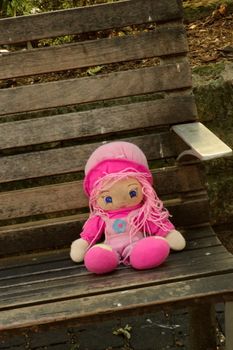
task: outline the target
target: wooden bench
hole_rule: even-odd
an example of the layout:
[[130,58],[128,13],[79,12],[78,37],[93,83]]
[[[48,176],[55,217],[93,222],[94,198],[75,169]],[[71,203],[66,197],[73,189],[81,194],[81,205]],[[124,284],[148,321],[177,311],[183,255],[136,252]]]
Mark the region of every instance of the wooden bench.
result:
[[[96,322],[114,317],[185,306],[191,307],[190,348],[200,350],[215,347],[215,326],[212,320],[213,305],[217,302],[226,302],[226,314],[227,350],[232,350],[233,274],[233,257],[221,244],[209,223],[208,201],[202,163],[197,159],[184,157],[177,161],[178,154],[190,155],[189,147],[193,150],[192,154],[204,159],[203,143],[198,149],[195,138],[190,137],[189,122],[198,133],[198,137],[203,137],[202,126],[196,124],[197,112],[191,88],[191,75],[186,56],[188,50],[186,37],[182,22],[182,6],[179,0],[127,0],[55,12],[0,20],[0,45],[10,51],[0,55],[0,77],[1,81],[0,100],[0,223],[0,324],[1,338],[12,332],[36,327],[42,330],[50,326]],[[104,142],[118,139],[128,140],[140,146],[148,158],[155,180],[157,192],[173,216],[172,221],[184,234],[187,240],[187,248],[182,252],[171,254],[167,262],[157,269],[139,272],[122,266],[116,272],[106,276],[95,276],[87,272],[83,265],[73,263],[69,256],[69,245],[76,239],[88,214],[88,203],[82,189],[83,168],[88,157],[97,146]],[[56,38],[60,45],[50,40],[51,45],[47,48],[45,38]],[[214,155],[215,143],[204,137]],[[231,154],[231,150],[224,145],[223,155]],[[28,41],[35,48],[26,50]]]

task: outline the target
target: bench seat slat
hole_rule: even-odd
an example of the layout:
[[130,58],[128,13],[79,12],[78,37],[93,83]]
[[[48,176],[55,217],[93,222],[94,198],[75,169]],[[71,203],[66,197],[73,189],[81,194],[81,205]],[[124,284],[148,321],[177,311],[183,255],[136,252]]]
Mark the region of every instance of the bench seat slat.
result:
[[[84,318],[89,320],[94,317],[114,314],[115,315],[119,312],[127,312],[130,310],[138,311],[138,309],[151,309],[153,307],[160,306],[161,303],[168,304],[209,297],[221,300],[225,294],[231,293],[233,286],[233,273],[231,268],[227,274],[224,270],[222,274],[210,276],[196,274],[191,277],[188,276],[183,280],[172,282],[167,284],[165,289],[163,285],[158,285],[152,281],[150,285],[145,286],[138,281],[138,277],[136,274],[137,286],[131,289],[126,290],[120,290],[103,293],[100,295],[82,295],[81,297],[68,300],[26,307],[10,310],[1,311],[0,318],[0,330],[4,330],[14,328],[21,328],[38,324],[45,324],[51,322],[56,322],[65,321],[67,318],[80,320]],[[149,278],[148,271],[145,279]],[[166,265],[162,268],[166,269]],[[154,271],[155,274],[154,279],[157,275]]]
[[[95,288],[99,289],[100,285],[96,284],[96,280],[92,280],[89,272],[85,269],[83,265],[78,265],[71,262],[69,258],[69,253],[66,249],[66,260],[57,261],[45,264],[40,264],[18,267],[11,269],[0,271],[0,288],[1,302],[3,294],[6,298],[11,294],[17,295],[24,291],[29,292],[39,289],[49,289],[58,285],[65,287],[67,287],[68,282],[71,285],[76,285],[75,277],[79,276],[81,282],[88,281],[89,284],[95,284]],[[205,244],[205,238],[196,249],[184,251],[181,255],[175,254],[171,254],[167,263],[166,264],[166,271],[162,270],[163,274],[157,278],[159,283],[169,276],[174,269],[183,269],[187,262],[189,255],[190,259],[188,265],[191,269],[192,264],[202,263],[204,258],[208,267],[213,271],[216,267],[212,266],[215,256],[216,260],[222,260],[231,258],[231,256],[221,244],[212,237],[212,240],[207,240],[208,244]],[[105,290],[116,289],[118,285],[119,273],[122,278],[124,275],[128,275],[129,271],[124,266],[120,266],[116,275],[117,276],[100,276],[101,283],[109,280],[110,284],[105,286]],[[82,295],[85,288],[84,284],[80,283],[79,288],[77,285],[76,295]],[[126,281],[122,281],[119,286],[127,283]],[[134,284],[134,279],[130,282]],[[92,293],[91,288],[88,293]],[[211,241],[212,246],[208,245]],[[47,281],[48,285],[43,284]],[[221,266],[216,270],[221,269]],[[32,289],[29,289],[30,284]],[[174,279],[175,275],[172,276]]]
[[[85,295],[87,298],[90,295],[98,295],[102,287],[103,294],[120,290],[124,290],[127,286],[130,290],[138,285],[138,275],[134,272],[129,274],[127,269],[122,269],[117,272],[114,277],[106,278],[100,278],[100,284],[89,275],[73,269],[74,270],[54,271],[49,272],[39,275],[30,277],[24,276],[11,280],[2,281],[3,286],[0,289],[0,294],[1,298],[0,305],[0,310],[9,309],[15,307],[39,303],[44,304],[44,303],[58,300],[74,298],[80,298]],[[195,277],[197,274],[204,275],[209,275],[215,272],[228,272],[233,270],[228,268],[232,260],[232,256],[223,251],[218,253],[218,249],[208,249],[201,250],[202,255],[193,257],[188,258],[187,254],[183,253],[183,261],[176,261],[175,257],[171,258],[163,268],[159,268],[155,273],[148,273],[147,280],[145,274],[141,274],[140,285],[142,287],[153,284],[163,284],[165,281],[170,282],[182,280]],[[205,254],[213,254],[207,258]],[[79,278],[79,286],[76,281]],[[175,265],[171,266],[172,262]],[[206,267],[202,268],[203,264]]]
[[182,11],[181,2],[176,0],[157,0],[155,3],[154,0],[127,0],[109,4],[90,6],[73,9],[56,11],[48,13],[18,17],[13,19],[9,18],[1,20],[0,25],[0,30],[1,34],[0,41],[0,45],[5,44],[9,44],[59,36],[70,34],[78,34],[82,33],[102,30],[158,21],[166,21],[178,19],[182,17]]
[[[39,177],[69,173],[73,172],[82,171],[84,168],[86,161],[90,155],[101,143],[97,143],[87,144],[44,151],[34,152],[4,157],[0,158],[0,183]],[[133,142],[143,149],[149,160],[153,160],[163,158],[176,156],[175,151],[171,144],[170,132],[163,132],[158,134],[151,134],[146,136],[142,136],[127,138],[123,139],[126,141]]]
[[[82,181],[76,181],[72,182],[54,185],[44,186],[28,189],[0,193],[0,219],[2,220],[12,218],[23,217],[49,213],[74,209],[85,207],[88,207],[88,202],[86,197],[84,194]],[[195,166],[187,166],[182,170],[178,167],[164,168],[160,171],[153,171],[156,190],[159,196],[171,194],[176,194],[189,191],[199,191],[203,189],[204,185],[200,179],[200,175]],[[191,174],[192,176],[192,182],[190,182]]]
[[[60,71],[68,69],[74,69],[94,66],[112,63],[127,61],[166,55],[172,55],[180,53],[185,53],[187,50],[187,44],[183,28],[178,26],[177,28],[164,28],[151,32],[138,34],[136,37],[126,36],[95,40],[78,43],[62,46],[44,48],[25,51],[20,51],[4,54],[0,58],[0,64],[1,68],[0,75],[0,79],[6,79],[30,75]],[[16,63],[23,62],[23,70],[21,66]]]
[[5,89],[0,89],[0,115],[31,111],[56,107],[67,105],[77,104],[130,96],[131,95],[137,95],[182,88],[187,88],[191,86],[191,76],[189,67],[187,63],[179,63],[159,66],[118,72],[89,77],[52,82]]
[[143,128],[159,126],[172,123],[179,123],[187,120],[194,121],[197,114],[193,96],[182,96],[184,97],[160,99],[153,101],[142,102],[125,105],[95,109],[87,111],[33,119],[11,122],[2,123],[0,129],[0,149],[14,148],[52,142],[69,140],[77,138],[96,136],[115,132],[126,131]]
[[[17,262],[14,256],[7,259],[2,259],[2,263],[0,269],[0,280],[2,284],[2,288],[12,284],[12,280],[26,276],[29,278],[37,278],[38,274],[47,272],[54,270],[56,273],[64,269],[64,278],[71,278],[66,274],[65,270],[74,270],[76,274],[87,275],[88,273],[84,266],[79,264],[73,264],[70,259],[68,248],[54,252],[52,250],[48,253],[43,252],[20,256],[20,260],[17,256]],[[223,250],[225,250],[220,241],[209,227],[208,225],[203,228],[197,228],[190,230],[189,229],[182,231],[187,239],[187,244],[185,248],[185,254],[188,254],[188,250],[190,253],[190,257],[194,257],[203,256],[201,249],[206,249],[215,247],[215,253],[222,254]],[[169,259],[175,259],[177,265],[179,261],[183,262],[183,256],[179,254],[172,254]],[[50,280],[56,279],[56,274],[52,275]],[[126,267],[120,266],[120,270]],[[203,236],[200,240],[199,235]],[[6,284],[3,283],[5,279]],[[210,256],[212,254],[206,254]]]
[[[63,261],[67,261],[68,254],[66,249],[54,250],[46,250],[35,253],[21,255],[19,260],[19,256],[13,256],[1,259],[0,271],[2,272],[5,270],[6,272],[12,269],[16,268],[20,268],[43,264],[48,264],[57,262],[59,265]],[[219,245],[220,242],[212,228],[208,225],[197,227],[191,229],[187,228],[184,232],[187,242],[186,250],[197,249],[201,247],[206,247],[210,246],[208,243],[209,240],[214,242],[213,246],[214,245]],[[1,227],[0,230],[1,233]]]

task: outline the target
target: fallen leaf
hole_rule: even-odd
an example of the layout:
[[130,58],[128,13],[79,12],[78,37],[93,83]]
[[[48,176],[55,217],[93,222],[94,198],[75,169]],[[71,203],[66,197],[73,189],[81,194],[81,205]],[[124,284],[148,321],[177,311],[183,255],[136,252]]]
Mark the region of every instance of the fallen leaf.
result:
[[87,73],[92,76],[93,76],[100,72],[103,68],[103,66],[95,66],[97,67],[92,67],[87,70]]
[[218,10],[221,15],[224,16],[227,14],[227,5],[223,4],[221,4],[219,10]]
[[213,56],[202,56],[201,59],[202,61],[207,62],[212,62],[217,60],[219,56],[217,55]]

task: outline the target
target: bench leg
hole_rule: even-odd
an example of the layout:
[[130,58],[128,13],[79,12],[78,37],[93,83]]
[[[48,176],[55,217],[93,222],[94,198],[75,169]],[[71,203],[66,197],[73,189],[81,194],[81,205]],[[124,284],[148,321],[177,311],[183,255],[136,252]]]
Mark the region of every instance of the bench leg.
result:
[[225,305],[225,340],[226,344],[225,345],[225,350],[232,350],[233,348],[233,302],[226,302]]
[[201,304],[190,308],[190,333],[189,331],[190,339],[190,345],[189,350],[212,350],[216,349],[216,317],[215,310],[215,306],[207,303],[205,304]]

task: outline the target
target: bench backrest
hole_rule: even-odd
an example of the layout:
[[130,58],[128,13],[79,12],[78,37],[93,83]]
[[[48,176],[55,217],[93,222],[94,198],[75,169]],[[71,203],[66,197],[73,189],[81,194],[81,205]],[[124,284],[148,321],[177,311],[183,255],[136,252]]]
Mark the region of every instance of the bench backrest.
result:
[[[189,226],[202,224],[208,221],[208,207],[200,163],[176,164],[177,153],[184,147],[170,130],[171,125],[196,120],[197,114],[194,99],[191,92],[191,72],[186,58],[187,42],[182,22],[182,8],[180,0],[126,0],[92,6],[0,20],[0,45],[7,45],[9,52],[0,56],[0,194],[0,256],[27,251],[68,246],[77,236],[87,215],[88,202],[82,191],[83,168],[88,157],[97,146],[106,141],[120,139],[128,140],[140,146],[147,156],[155,177],[155,186],[158,194],[172,214],[174,223],[179,226]],[[33,45],[33,49],[24,49]]]

